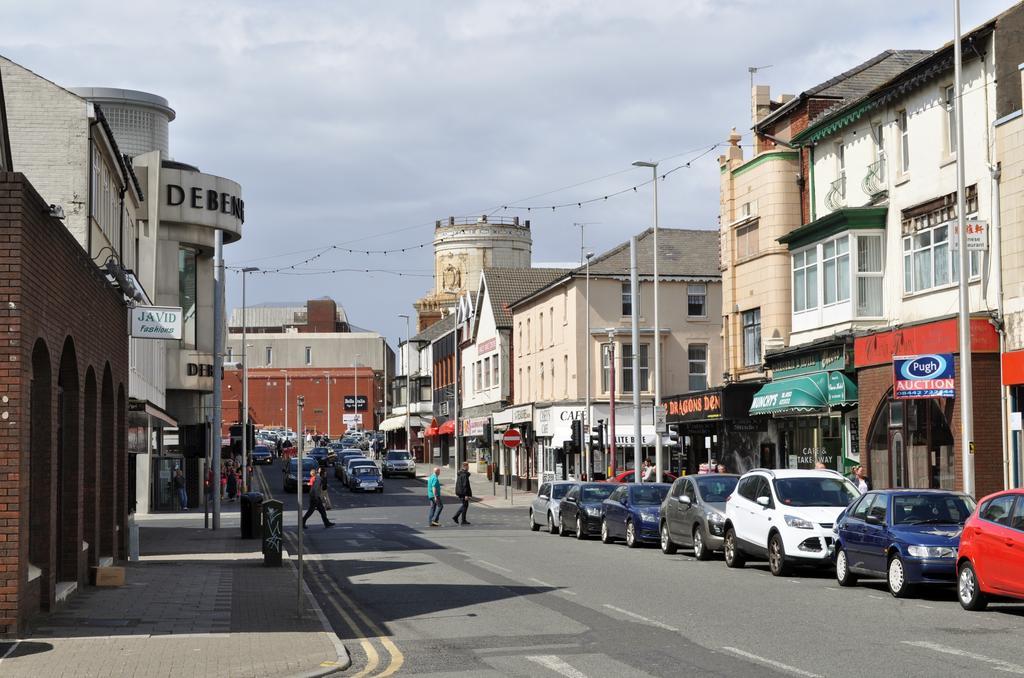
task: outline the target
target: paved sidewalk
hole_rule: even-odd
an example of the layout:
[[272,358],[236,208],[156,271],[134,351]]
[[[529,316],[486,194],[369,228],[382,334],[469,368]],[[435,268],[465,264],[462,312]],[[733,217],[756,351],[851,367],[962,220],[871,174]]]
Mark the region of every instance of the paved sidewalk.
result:
[[[495,485],[483,474],[475,472],[475,465],[471,464],[471,472],[470,481],[474,496],[472,505],[491,508],[526,507],[535,495],[536,491],[528,491],[516,490],[509,487],[505,493],[506,488],[499,484]],[[442,496],[455,498],[454,492],[456,480],[456,471],[442,465],[440,477],[442,485]],[[424,485],[424,498],[427,479],[434,469],[433,465],[417,463],[417,477]]]
[[[55,612],[37,618],[30,633],[0,662],[0,674],[5,677],[72,676],[135,676],[179,678],[183,676],[320,676],[340,671],[349,665],[349,654],[308,599],[304,618],[296,618],[296,573],[287,560],[280,568],[264,568],[259,540],[242,540],[239,536],[237,507],[229,504],[219,532],[204,530],[202,513],[153,516],[140,521],[142,561],[126,564],[126,585],[118,588],[86,587]],[[0,640],[0,657],[10,647]]]

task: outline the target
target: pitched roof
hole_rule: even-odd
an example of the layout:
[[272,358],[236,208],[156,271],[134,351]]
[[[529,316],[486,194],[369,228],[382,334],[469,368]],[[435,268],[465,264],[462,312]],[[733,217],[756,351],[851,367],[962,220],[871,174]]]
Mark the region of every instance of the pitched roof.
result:
[[454,313],[450,313],[433,324],[429,326],[413,337],[411,341],[422,343],[429,343],[454,330],[456,325],[456,317]]
[[512,303],[545,287],[570,273],[572,269],[560,268],[510,268],[490,267],[483,270],[483,274],[490,297],[496,325],[500,328],[510,328],[512,324],[512,317],[509,307]]
[[[850,101],[860,98],[877,87],[895,77],[931,54],[932,50],[886,50],[862,63],[838,75],[808,89],[758,122],[755,128],[761,128],[783,116],[801,102],[809,98],[836,99],[836,106],[841,106]],[[821,112],[816,118],[825,113]]]
[[[720,278],[720,233],[716,230],[659,228],[658,244],[659,250],[659,277],[707,277]],[[590,274],[611,276],[626,275],[630,273],[630,247],[627,241],[593,259],[590,264]],[[653,276],[654,245],[653,228],[639,233],[637,252],[639,276]],[[574,271],[582,274],[586,267],[580,267]]]

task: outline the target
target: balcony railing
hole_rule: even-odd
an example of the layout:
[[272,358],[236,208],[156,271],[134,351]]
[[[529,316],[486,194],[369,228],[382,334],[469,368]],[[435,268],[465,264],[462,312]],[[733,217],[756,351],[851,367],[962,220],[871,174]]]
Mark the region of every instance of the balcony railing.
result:
[[825,202],[827,207],[831,210],[836,211],[846,206],[846,179],[845,175],[830,183],[830,189],[826,196]]
[[884,157],[868,165],[866,174],[862,182],[862,186],[866,195],[870,197],[874,197],[882,193],[886,190],[886,186],[884,173],[885,167],[885,162]]

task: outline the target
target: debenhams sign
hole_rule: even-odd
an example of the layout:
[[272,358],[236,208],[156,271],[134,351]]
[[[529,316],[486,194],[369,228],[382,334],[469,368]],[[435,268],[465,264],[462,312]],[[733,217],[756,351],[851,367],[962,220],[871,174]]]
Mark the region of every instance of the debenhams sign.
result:
[[131,321],[130,336],[134,338],[149,339],[181,339],[182,333],[182,307],[137,306],[131,309]]
[[213,175],[182,169],[163,167],[160,173],[160,219],[187,224],[195,224],[240,233],[240,226],[244,222],[245,208],[240,185],[233,181]]

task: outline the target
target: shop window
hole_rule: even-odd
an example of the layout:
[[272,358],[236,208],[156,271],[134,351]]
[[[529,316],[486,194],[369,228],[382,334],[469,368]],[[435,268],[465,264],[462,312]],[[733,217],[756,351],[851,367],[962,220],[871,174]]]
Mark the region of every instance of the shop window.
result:
[[688,346],[688,359],[689,391],[700,391],[707,388],[707,352],[708,348],[706,344],[694,344]]
[[[633,377],[632,364],[633,348],[631,344],[623,344],[622,365],[622,393],[631,393],[633,390]],[[641,344],[638,351],[639,383],[641,392],[649,391],[648,344]]]
[[880,405],[868,437],[869,473],[874,488],[907,487],[953,489],[955,482],[956,458],[954,452],[954,440],[946,414],[940,405],[952,402],[937,399],[895,400],[891,396]]
[[693,283],[687,285],[687,294],[688,308],[687,313],[688,317],[702,318],[707,316],[707,306],[706,302],[707,292],[707,285],[703,283]]
[[816,308],[818,304],[817,281],[817,247],[812,247],[801,252],[797,252],[792,255],[793,278],[793,312],[800,312]]
[[761,356],[761,319],[760,308],[747,311],[742,314],[743,332],[743,345],[744,365],[749,367],[752,366],[758,366],[762,363]]

